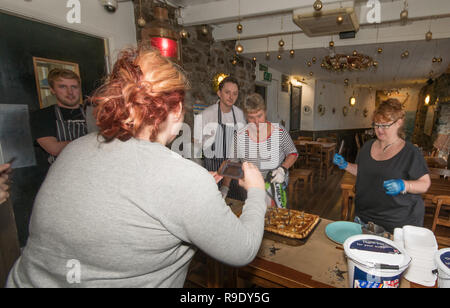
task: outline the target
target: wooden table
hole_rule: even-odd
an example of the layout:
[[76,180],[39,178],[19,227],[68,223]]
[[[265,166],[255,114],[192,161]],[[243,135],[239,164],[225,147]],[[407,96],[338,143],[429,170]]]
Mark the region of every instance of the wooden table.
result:
[[[348,288],[347,263],[342,245],[333,242],[325,235],[325,227],[333,221],[322,219],[319,224],[303,246],[291,246],[277,242],[273,240],[264,238],[256,258],[247,266],[234,270],[229,281],[237,277],[243,278],[246,282],[264,287],[270,287],[341,288]],[[216,260],[209,262],[208,286],[224,287],[223,267],[227,267]],[[231,204],[232,212],[239,213],[242,208],[242,202],[227,199],[227,203]],[[419,286],[402,279],[400,287],[406,288]]]
[[294,140],[294,144],[297,146],[305,146],[308,144],[313,144],[322,145],[322,153],[324,154],[325,160],[325,179],[327,179],[328,174],[332,172],[333,168],[332,158],[333,158],[336,148],[336,143],[330,142],[306,141],[308,140]]
[[[341,181],[342,196],[341,211],[341,220],[349,220],[350,218],[351,206],[352,202],[350,198],[355,195],[355,189],[356,177],[348,172],[345,173]],[[427,192],[421,195],[426,200],[431,201],[434,196],[441,195],[450,195],[450,180],[439,178],[431,178],[431,185]]]
[[437,168],[444,169],[447,167],[447,163],[443,158],[435,157],[424,157],[427,163],[428,167],[433,168]]

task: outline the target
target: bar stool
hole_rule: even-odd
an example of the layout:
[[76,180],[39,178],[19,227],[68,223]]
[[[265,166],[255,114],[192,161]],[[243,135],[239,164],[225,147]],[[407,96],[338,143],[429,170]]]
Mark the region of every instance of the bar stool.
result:
[[436,207],[433,220],[432,229],[431,229],[435,234],[437,242],[442,245],[449,246],[450,246],[450,239],[447,237],[437,236],[436,233],[436,229],[437,225],[445,226],[446,227],[450,227],[450,217],[445,217],[447,218],[440,217],[440,213],[442,209],[446,210],[450,210],[450,196],[445,195],[441,195],[439,196],[435,196],[432,201],[434,205],[435,203]]

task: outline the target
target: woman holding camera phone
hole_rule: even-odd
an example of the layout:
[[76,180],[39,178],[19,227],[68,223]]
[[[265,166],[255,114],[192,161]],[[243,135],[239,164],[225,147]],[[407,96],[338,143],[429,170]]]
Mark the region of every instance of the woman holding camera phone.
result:
[[[99,134],[93,133],[78,139],[68,145],[52,166],[36,198],[30,225],[30,236],[22,255],[10,272],[8,287],[183,287],[189,266],[197,248],[219,261],[234,266],[243,266],[251,262],[258,252],[264,231],[265,199],[264,181],[258,169],[248,162],[243,165],[244,178],[238,182],[247,190],[247,197],[241,216],[237,217],[226,204],[215,183],[221,177],[214,177],[203,168],[165,147],[179,134],[184,117],[184,97],[187,81],[183,73],[171,62],[156,50],[124,50],[119,56],[111,74],[104,85],[97,90],[92,97]],[[74,270],[72,260],[79,264],[79,276],[72,277]]]

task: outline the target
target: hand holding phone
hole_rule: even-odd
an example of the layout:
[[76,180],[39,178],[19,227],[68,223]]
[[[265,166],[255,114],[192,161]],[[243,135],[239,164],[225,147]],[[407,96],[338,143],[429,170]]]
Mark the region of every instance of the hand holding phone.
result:
[[239,185],[246,189],[247,191],[251,188],[258,188],[264,190],[265,190],[265,182],[263,177],[261,173],[257,167],[253,164],[248,162],[244,162],[242,166],[242,169],[244,173],[244,178],[239,180]]
[[242,169],[242,165],[241,163],[233,162],[229,160],[225,160],[221,165],[217,173],[221,176],[225,177],[229,177],[233,179],[240,179],[244,178],[244,173]]

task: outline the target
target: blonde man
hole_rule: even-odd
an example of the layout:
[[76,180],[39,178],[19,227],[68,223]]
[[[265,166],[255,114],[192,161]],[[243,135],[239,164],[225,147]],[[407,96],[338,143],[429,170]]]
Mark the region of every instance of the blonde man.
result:
[[51,164],[68,143],[82,136],[87,134],[86,115],[80,104],[81,88],[81,82],[79,76],[70,70],[64,69],[52,69],[48,75],[48,81],[51,92],[56,97],[56,104],[32,113],[30,117],[32,133],[34,139],[41,149],[45,151],[49,156],[48,160]]

